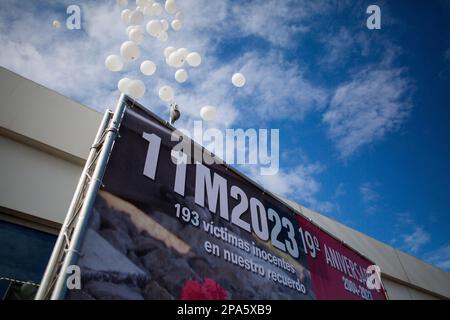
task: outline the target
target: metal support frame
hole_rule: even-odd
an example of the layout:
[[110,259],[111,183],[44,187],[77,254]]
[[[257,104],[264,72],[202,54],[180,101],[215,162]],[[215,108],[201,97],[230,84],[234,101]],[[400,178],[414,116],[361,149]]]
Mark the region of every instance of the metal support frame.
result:
[[48,264],[35,299],[38,300],[50,299],[55,300],[64,298],[66,292],[67,268],[75,262],[80,249],[82,240],[96,197],[97,192],[100,187],[106,168],[107,163],[115,140],[118,135],[119,128],[126,106],[127,97],[122,94],[117,104],[114,114],[109,110],[106,111],[101,123],[80,178],[67,214]]

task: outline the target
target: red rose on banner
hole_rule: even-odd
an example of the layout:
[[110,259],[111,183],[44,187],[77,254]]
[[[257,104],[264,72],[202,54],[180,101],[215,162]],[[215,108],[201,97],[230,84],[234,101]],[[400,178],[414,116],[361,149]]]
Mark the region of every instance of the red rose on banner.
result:
[[181,292],[181,300],[223,300],[227,299],[227,292],[214,280],[210,278],[205,278],[203,283],[193,280],[188,280],[184,285]]

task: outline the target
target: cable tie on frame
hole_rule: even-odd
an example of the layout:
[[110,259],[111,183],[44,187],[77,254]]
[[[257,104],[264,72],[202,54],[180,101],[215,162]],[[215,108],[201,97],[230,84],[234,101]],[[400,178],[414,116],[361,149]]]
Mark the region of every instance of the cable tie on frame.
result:
[[66,252],[69,253],[67,252],[72,252],[76,254],[80,257],[83,257],[84,255],[82,252],[74,249],[67,249]]
[[93,144],[90,148],[91,149],[98,149],[103,143],[103,141],[102,140],[98,142]]
[[119,129],[113,126],[109,127],[104,131],[108,132],[112,132],[115,133],[119,136],[120,136],[119,133]]

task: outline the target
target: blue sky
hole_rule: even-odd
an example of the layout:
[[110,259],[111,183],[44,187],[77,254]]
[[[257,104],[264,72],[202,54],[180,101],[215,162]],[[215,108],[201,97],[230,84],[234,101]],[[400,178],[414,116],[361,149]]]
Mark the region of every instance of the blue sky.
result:
[[[1,0],[0,5],[0,65],[5,67],[99,111],[114,107],[118,96],[117,81],[124,76],[145,80],[147,92],[140,102],[167,119],[167,108],[157,97],[156,88],[164,83],[173,86],[183,114],[179,124],[187,126],[197,119],[200,106],[211,103],[219,108],[220,121],[211,125],[223,128],[279,128],[281,160],[279,175],[271,177],[252,176],[270,189],[384,242],[390,244],[446,270],[450,270],[450,169],[450,92],[450,1],[439,0],[433,1],[234,1],[178,0],[177,5],[185,14],[182,31],[170,33],[168,42],[160,43],[147,35],[142,46],[142,58],[137,62],[127,64],[122,72],[112,74],[104,66],[105,56],[118,53],[121,43],[126,40],[125,27],[120,20],[120,10],[114,0],[90,1],[61,1]],[[199,68],[188,70],[190,79],[183,87],[173,80],[173,71],[163,63],[162,50],[169,45],[187,48],[202,54],[203,62]],[[53,29],[51,23],[56,18],[65,23],[67,7],[70,3],[81,6],[82,30]],[[382,30],[366,29],[366,7],[375,3],[381,7]],[[158,69],[155,75],[144,79],[137,68],[144,58],[157,62]],[[247,78],[247,85],[240,90],[230,84],[231,74],[241,70]]]

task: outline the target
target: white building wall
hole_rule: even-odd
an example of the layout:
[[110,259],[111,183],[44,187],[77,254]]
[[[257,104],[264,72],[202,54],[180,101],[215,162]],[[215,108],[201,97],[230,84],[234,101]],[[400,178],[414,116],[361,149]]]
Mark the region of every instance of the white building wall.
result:
[[0,188],[0,205],[5,208],[35,216],[47,220],[59,223],[62,223],[75,190],[78,179],[81,173],[82,167],[73,163],[3,136],[0,136],[1,163],[0,168],[0,175],[1,179]]
[[65,153],[75,161],[79,160],[80,165],[88,154],[90,145],[97,131],[98,125],[102,119],[102,114],[77,103],[40,85],[19,76],[1,67],[0,72],[0,128],[50,147],[60,153]]
[[430,293],[426,293],[418,289],[412,288],[405,284],[401,284],[392,279],[382,278],[383,284],[387,292],[389,299],[394,300],[436,300],[440,298]]

